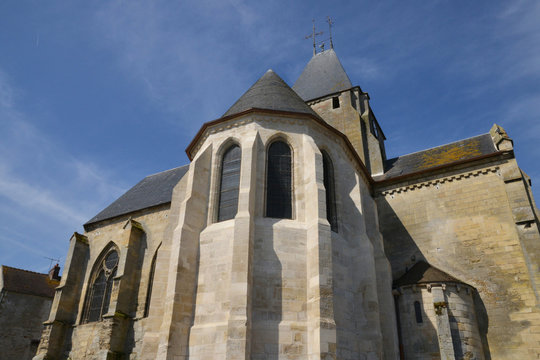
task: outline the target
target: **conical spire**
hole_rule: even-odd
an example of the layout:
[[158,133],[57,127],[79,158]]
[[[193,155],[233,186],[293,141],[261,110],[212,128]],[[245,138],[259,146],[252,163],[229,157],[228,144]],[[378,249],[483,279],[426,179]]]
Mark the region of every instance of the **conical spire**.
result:
[[315,99],[327,95],[349,89],[353,86],[334,50],[330,49],[313,56],[294,85],[293,90],[305,101]]
[[229,116],[235,114],[254,108],[293,112],[306,113],[316,115],[312,109],[272,70],[268,70],[258,81],[247,90],[223,116]]

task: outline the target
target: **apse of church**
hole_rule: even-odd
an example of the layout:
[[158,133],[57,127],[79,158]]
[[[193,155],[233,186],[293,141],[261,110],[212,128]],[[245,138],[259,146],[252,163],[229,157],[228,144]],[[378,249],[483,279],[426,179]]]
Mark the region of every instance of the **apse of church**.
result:
[[530,195],[528,179],[516,164],[511,138],[496,124],[489,133],[413,154],[387,159],[384,144],[386,137],[370,105],[368,94],[351,82],[333,49],[315,53],[292,88],[270,69],[220,118],[203,125],[186,150],[190,164],[148,176],[85,224],[85,233],[72,236],[64,271],[35,359],[426,359],[525,359],[539,355],[538,269],[539,239],[536,208]]

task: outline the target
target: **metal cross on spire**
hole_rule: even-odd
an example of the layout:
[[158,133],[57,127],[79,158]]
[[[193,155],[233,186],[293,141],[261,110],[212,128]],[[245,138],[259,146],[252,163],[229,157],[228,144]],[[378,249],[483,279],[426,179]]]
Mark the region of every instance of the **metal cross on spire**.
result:
[[329,26],[329,34],[330,46],[332,50],[333,48],[332,34],[331,29],[333,24],[334,24],[332,20],[328,15],[327,18],[327,22]]
[[313,55],[316,55],[316,36],[321,35],[324,33],[322,32],[316,32],[315,25],[315,21],[313,18],[313,27],[312,34],[305,36],[305,39],[313,38]]

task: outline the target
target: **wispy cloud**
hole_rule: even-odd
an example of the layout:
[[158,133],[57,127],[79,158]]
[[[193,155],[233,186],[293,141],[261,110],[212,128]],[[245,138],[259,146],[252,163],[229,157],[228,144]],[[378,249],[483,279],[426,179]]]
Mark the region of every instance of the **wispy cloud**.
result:
[[2,134],[0,145],[0,220],[0,228],[10,228],[9,232],[3,231],[0,245],[1,261],[8,264],[13,262],[24,263],[27,268],[37,270],[36,266],[42,266],[44,255],[58,257],[64,255],[66,240],[69,233],[80,228],[82,224],[99,210],[104,201],[120,194],[123,189],[110,177],[94,163],[76,158],[57,144],[52,135],[34,125],[40,119],[31,117],[19,108],[19,103],[24,101],[24,94],[12,86],[7,76],[0,69],[0,130]]
[[[294,47],[298,40],[277,31],[274,26],[266,21],[268,15],[278,11],[278,5],[260,5],[256,10],[251,3],[239,0],[223,1],[188,1],[165,6],[160,2],[110,2],[95,13],[95,31],[102,44],[117,56],[119,69],[130,79],[141,86],[147,95],[158,107],[175,115],[175,124],[190,132],[197,130],[201,123],[221,116],[253,82],[269,68],[290,60],[290,55],[285,49]],[[268,14],[261,13],[261,6]],[[297,34],[298,39],[303,37]]]
[[29,208],[33,211],[40,212],[42,216],[46,215],[57,219],[61,219],[71,225],[74,223],[81,224],[86,220],[88,216],[76,209],[56,199],[50,190],[31,185],[25,182],[20,178],[12,178],[7,172],[0,169],[0,196],[12,201],[12,206],[19,206]]

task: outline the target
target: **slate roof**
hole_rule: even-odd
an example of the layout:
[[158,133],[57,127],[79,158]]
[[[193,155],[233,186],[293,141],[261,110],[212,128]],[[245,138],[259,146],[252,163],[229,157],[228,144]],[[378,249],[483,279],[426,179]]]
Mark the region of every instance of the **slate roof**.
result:
[[254,108],[293,112],[312,114],[318,116],[277,74],[271,70],[269,70],[240,97],[223,116],[223,117],[232,115]]
[[305,101],[315,99],[327,95],[352,88],[352,84],[336,54],[334,50],[330,49],[316,54],[312,58],[308,63],[294,85],[293,90]]
[[497,150],[489,133],[481,135],[422,151],[390,159],[385,162],[385,172],[383,175],[374,177],[375,180],[379,181],[413,173],[435,167],[452,163],[458,161],[470,159],[479,156],[491,154],[497,152]]
[[463,282],[448,274],[439,269],[438,269],[423,261],[419,261],[408,271],[402,276],[398,279],[394,281],[394,287],[409,285],[433,283],[460,283],[464,284]]
[[59,280],[50,280],[48,274],[43,274],[25,270],[10,267],[3,265],[2,267],[3,289],[10,292],[14,292],[23,294],[27,294],[52,298],[54,297],[55,289],[59,284]]
[[146,177],[125,193],[110,205],[87,222],[85,226],[93,223],[143,209],[167,203],[171,201],[173,188],[187,172],[189,165],[179,167],[148,176]]

